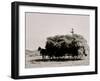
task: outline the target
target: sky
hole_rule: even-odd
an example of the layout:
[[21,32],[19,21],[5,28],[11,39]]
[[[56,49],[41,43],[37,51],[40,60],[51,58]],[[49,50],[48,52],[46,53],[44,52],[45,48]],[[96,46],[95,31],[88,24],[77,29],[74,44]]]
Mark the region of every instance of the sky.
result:
[[70,31],[71,33],[72,28],[74,28],[74,32],[77,34],[79,34],[83,36],[87,41],[89,44],[89,30],[90,24],[89,26],[90,20],[90,16],[88,15],[67,14],[58,14],[42,13],[36,13],[32,12],[34,13],[27,12],[26,14],[25,12],[25,23],[26,21],[25,28],[25,48],[29,50],[37,50],[39,46],[43,48],[45,48],[45,46],[46,38],[52,36],[58,35],[62,35],[71,34]]

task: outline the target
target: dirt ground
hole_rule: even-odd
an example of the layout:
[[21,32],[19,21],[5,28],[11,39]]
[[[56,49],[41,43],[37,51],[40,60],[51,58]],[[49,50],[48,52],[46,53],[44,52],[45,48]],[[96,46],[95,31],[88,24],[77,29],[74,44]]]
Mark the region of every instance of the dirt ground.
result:
[[84,59],[80,59],[74,60],[76,59],[70,59],[66,56],[64,59],[56,60],[52,60],[48,59],[48,56],[46,60],[44,60],[43,61],[42,56],[40,56],[38,51],[34,51],[32,52],[26,52],[25,61],[25,68],[31,68],[44,67],[56,67],[69,66],[80,66],[81,65],[82,66],[89,65],[89,55],[83,58]]

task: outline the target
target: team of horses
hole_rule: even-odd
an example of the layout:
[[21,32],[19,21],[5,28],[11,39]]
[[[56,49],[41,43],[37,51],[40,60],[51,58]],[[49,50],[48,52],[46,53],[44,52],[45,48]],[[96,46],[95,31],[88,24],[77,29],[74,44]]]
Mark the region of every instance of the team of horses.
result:
[[42,56],[42,59],[47,59],[45,58],[52,59],[59,59],[64,58],[65,60],[66,57],[70,59],[71,58],[78,59],[82,59],[83,56],[87,56],[84,46],[80,46],[78,47],[70,47],[66,48],[62,47],[64,48],[58,48],[60,49],[56,48],[56,47],[51,49],[47,48],[44,49],[40,47],[39,46],[38,51],[40,51],[40,55]]

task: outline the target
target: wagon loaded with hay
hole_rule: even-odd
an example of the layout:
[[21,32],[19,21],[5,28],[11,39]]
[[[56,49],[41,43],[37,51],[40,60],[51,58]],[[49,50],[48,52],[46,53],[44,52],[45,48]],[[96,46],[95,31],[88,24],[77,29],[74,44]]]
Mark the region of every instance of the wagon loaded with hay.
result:
[[74,58],[82,58],[83,56],[87,56],[87,55],[89,51],[88,45],[86,40],[80,35],[76,34],[72,35],[74,36],[70,35],[57,35],[53,37],[48,37],[47,40],[45,48],[50,59],[58,58],[62,58],[68,56]]
[[47,55],[49,59],[55,59],[66,58],[67,56],[67,58],[82,59],[83,57],[88,55],[89,53],[89,47],[87,43],[87,42],[83,36],[78,34],[74,34],[73,29],[72,30],[72,35],[68,34],[70,35],[58,35],[50,37],[48,37],[46,42],[45,49],[43,49],[39,47],[38,51],[39,49],[40,51],[40,53],[42,56],[44,60]]

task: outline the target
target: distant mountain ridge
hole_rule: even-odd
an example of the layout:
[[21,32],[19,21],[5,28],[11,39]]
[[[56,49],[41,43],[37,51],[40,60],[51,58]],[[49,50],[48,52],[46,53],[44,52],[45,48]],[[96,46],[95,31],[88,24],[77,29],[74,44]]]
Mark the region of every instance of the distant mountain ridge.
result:
[[39,55],[39,51],[37,50],[33,50],[25,49],[25,54],[30,55]]

